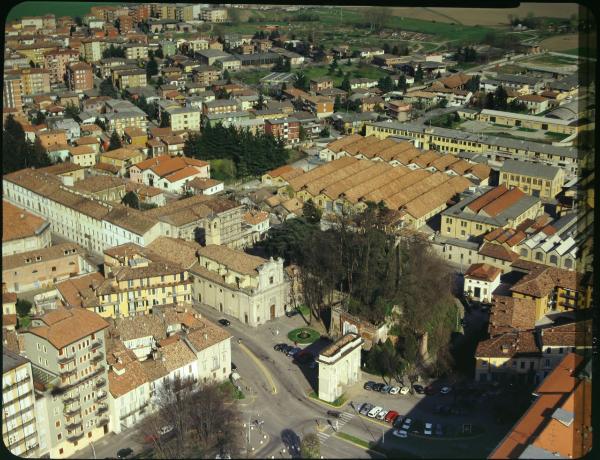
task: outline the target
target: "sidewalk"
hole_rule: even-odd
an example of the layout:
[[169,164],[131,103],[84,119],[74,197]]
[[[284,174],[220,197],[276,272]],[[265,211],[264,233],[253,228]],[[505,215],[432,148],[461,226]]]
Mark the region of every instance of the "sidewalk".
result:
[[256,425],[252,419],[249,426],[247,421],[242,425],[245,431],[244,438],[244,445],[241,452],[244,455],[254,456],[269,443],[270,437],[268,433],[262,429],[262,424]]

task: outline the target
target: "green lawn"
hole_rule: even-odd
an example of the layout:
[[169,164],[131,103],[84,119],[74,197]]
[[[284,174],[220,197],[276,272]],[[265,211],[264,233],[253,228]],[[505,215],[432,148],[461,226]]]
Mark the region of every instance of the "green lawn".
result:
[[539,130],[530,128],[522,127],[518,127],[517,131],[528,132],[536,132]]
[[225,183],[229,183],[236,180],[236,169],[235,165],[233,161],[228,159],[213,159],[208,161],[211,168],[211,177],[217,180],[225,181]]
[[575,55],[573,56],[591,57],[595,56],[596,52],[596,49],[585,47],[580,47],[572,49],[566,50],[559,51],[562,52],[560,53]]
[[[320,333],[313,329],[306,327],[294,329],[288,333],[288,337],[292,342],[296,342],[300,344],[310,344],[314,342],[320,338]],[[298,335],[304,333],[309,335],[305,338]]]
[[220,385],[223,390],[228,391],[229,391],[232,398],[238,400],[245,399],[245,397],[244,393],[236,388],[231,381],[227,380]]
[[72,2],[50,1],[27,1],[18,4],[13,7],[8,14],[6,20],[9,21],[20,18],[24,16],[39,16],[51,13],[59,17],[63,16],[82,17],[90,12],[91,7],[95,6],[116,5],[122,5],[122,3],[114,2]]
[[[349,66],[343,60],[338,62],[338,67],[342,70],[343,74],[349,73],[349,78],[363,78],[378,79],[386,76],[390,74],[377,67],[367,64],[353,64]],[[337,76],[337,69],[333,75],[328,75],[329,65],[325,65],[321,66],[314,66],[306,67],[301,70],[307,77],[309,79],[327,76],[332,78],[334,82],[334,86],[339,87],[344,79],[344,76]]]
[[576,58],[572,59],[562,56],[546,55],[530,58],[526,61],[520,61],[526,63],[537,65],[548,65],[550,66],[555,65],[559,66],[568,65],[573,65],[577,63]]
[[31,321],[31,320],[30,316],[25,316],[23,317],[19,316],[18,319],[18,325],[20,329],[22,328],[26,328],[30,325]]
[[263,69],[258,69],[256,70],[248,70],[235,72],[231,72],[233,79],[239,80],[246,84],[253,85],[259,85],[260,79],[273,72],[271,70]]
[[309,397],[313,398],[335,407],[339,407],[343,406],[346,402],[347,400],[345,396],[346,395],[343,395],[338,398],[332,403],[326,402],[328,401],[321,400],[316,392],[312,391],[313,392],[309,393]]

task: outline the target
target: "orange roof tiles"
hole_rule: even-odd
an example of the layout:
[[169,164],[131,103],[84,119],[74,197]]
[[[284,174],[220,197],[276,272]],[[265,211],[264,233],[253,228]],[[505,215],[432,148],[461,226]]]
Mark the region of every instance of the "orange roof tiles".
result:
[[43,229],[49,226],[48,222],[41,218],[36,216],[25,210],[17,207],[6,201],[3,201],[2,225],[2,241],[6,242],[24,238],[36,236],[43,231]]
[[498,268],[485,263],[477,263],[471,265],[467,270],[463,276],[467,277],[487,281],[493,281],[497,279],[503,271]]
[[527,195],[518,188],[513,188],[488,204],[481,209],[481,213],[482,212],[491,217],[493,217],[499,214],[508,208],[516,203],[522,198]]
[[497,187],[490,190],[476,199],[469,203],[466,208],[470,210],[475,213],[479,212],[482,208],[496,199],[509,190],[504,186],[502,185]]

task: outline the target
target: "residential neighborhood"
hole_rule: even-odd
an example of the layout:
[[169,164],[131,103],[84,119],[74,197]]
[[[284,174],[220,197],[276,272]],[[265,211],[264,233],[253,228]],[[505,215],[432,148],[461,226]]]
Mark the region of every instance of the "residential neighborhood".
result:
[[595,102],[596,28],[590,9],[573,4],[525,4],[491,8],[165,3],[22,2],[7,13],[4,36],[2,230],[3,443],[10,454],[25,458],[492,458],[580,458],[591,454],[593,436],[591,415],[594,291]]

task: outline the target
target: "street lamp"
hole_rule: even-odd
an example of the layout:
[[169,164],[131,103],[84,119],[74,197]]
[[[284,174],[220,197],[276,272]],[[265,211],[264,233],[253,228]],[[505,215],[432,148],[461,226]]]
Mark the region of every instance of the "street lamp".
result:
[[89,442],[92,449],[94,459],[96,459],[95,449],[93,445],[93,443],[90,438],[90,441]]

